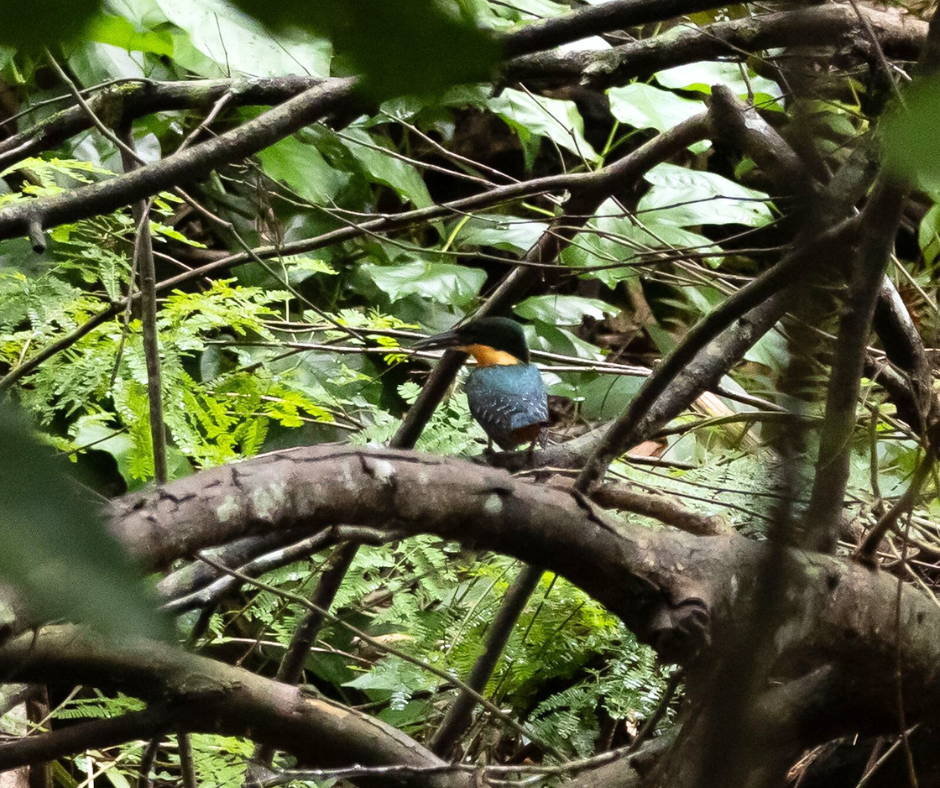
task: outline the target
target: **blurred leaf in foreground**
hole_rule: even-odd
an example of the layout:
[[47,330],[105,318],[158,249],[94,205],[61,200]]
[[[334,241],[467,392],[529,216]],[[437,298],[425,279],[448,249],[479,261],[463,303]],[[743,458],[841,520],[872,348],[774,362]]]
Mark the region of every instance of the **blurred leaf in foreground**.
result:
[[886,165],[898,175],[932,191],[940,184],[940,161],[936,157],[937,129],[940,124],[940,75],[935,75],[917,79],[904,91],[905,108],[895,104],[883,122],[882,131]]
[[38,49],[75,37],[100,8],[101,0],[71,0],[65,3],[54,0],[32,0],[25,6],[15,0],[0,0],[0,45],[9,45],[17,48]]
[[43,620],[62,618],[89,625],[102,635],[116,639],[135,636],[155,638],[170,636],[169,622],[158,614],[153,600],[145,591],[142,575],[116,539],[108,532],[93,502],[84,498],[51,455],[51,451],[34,439],[23,420],[7,405],[0,405],[0,544],[0,578],[17,589],[32,614]]
[[386,0],[316,0],[283,0],[273,3],[268,0],[234,0],[236,5],[272,28],[300,27],[330,38],[337,53],[347,58],[363,79],[364,88],[373,98],[382,99],[405,94],[429,95],[453,85],[489,79],[500,57],[501,46],[492,34],[448,13],[434,0],[402,0],[393,3]]

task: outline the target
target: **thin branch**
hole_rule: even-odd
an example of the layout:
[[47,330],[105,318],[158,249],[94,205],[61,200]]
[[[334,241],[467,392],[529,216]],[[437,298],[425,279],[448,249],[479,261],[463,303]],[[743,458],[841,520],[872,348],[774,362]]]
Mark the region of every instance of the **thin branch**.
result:
[[180,762],[181,776],[181,780],[183,788],[197,788],[198,785],[196,777],[194,758],[190,736],[186,733],[181,732],[177,734],[178,751]]
[[[362,543],[356,540],[342,545],[334,554],[327,569],[321,574],[302,621],[297,625],[288,648],[278,668],[277,679],[294,686],[299,683],[309,651],[321,629],[327,613],[332,607],[336,597]],[[255,763],[268,767],[273,759],[274,748],[269,746],[256,746],[253,759],[246,776],[246,785],[251,784],[256,774]]]
[[475,661],[463,687],[448,709],[429,746],[432,751],[443,757],[448,757],[455,745],[470,726],[474,707],[484,691],[513,630],[530,597],[537,587],[544,573],[540,568],[528,566],[519,573],[507,591],[489,628],[483,650]]
[[873,316],[906,197],[906,191],[891,183],[882,183],[873,194],[861,215],[861,235],[858,258],[853,269],[839,330],[828,388],[825,414],[811,499],[806,515],[806,530],[803,543],[809,548],[831,553],[835,546],[849,472],[853,434],[856,420],[856,408]]
[[[140,276],[140,290],[142,337],[146,368],[153,464],[155,481],[159,484],[167,482],[167,431],[164,418],[163,391],[157,318],[156,277],[150,223],[151,200],[141,200],[133,205],[133,215],[136,227],[134,242],[134,265]],[[124,138],[120,151],[125,171],[129,173],[137,169],[137,157],[134,151],[132,130],[128,127],[121,132]],[[132,282],[128,302],[133,288]]]
[[[229,566],[242,566],[267,553],[281,549],[306,537],[309,532],[305,529],[289,529],[254,537],[247,537],[222,546],[212,551],[212,557]],[[200,561],[193,562],[169,573],[158,582],[156,588],[158,595],[163,598],[172,600],[186,596],[200,590],[221,577],[227,577],[216,572]]]
[[138,788],[151,788],[152,785],[151,774],[163,740],[162,735],[152,737],[143,750],[138,768],[138,779],[137,784]]
[[684,677],[684,672],[678,669],[670,676],[659,703],[653,713],[645,723],[627,749],[627,753],[635,753],[642,745],[655,731],[658,725],[665,716],[679,686]]
[[[236,565],[243,574],[256,577],[300,560],[329,545],[337,539],[333,529],[324,529],[314,535],[294,543],[260,555],[239,566],[228,560],[221,560],[221,556],[212,556],[225,566]],[[186,595],[174,597],[163,605],[163,609],[178,615],[189,611],[213,606],[224,596],[241,585],[237,579],[227,575],[223,575],[207,585]]]
[[890,509],[885,512],[879,519],[856,552],[855,559],[871,567],[876,566],[876,554],[881,542],[889,530],[896,529],[901,517],[910,513],[919,498],[922,487],[930,475],[934,459],[933,454],[927,454],[920,460],[911,482],[903,494]]
[[485,697],[454,677],[447,671],[436,667],[372,636],[332,613],[297,594],[283,590],[216,563],[200,554],[199,558],[220,571],[231,575],[246,583],[299,605],[346,629],[364,642],[381,652],[393,655],[434,675],[448,683],[453,683],[469,694],[487,710],[517,733],[538,744],[546,752],[558,756],[552,746],[540,741],[538,737],[500,709]]
[[713,536],[731,533],[732,528],[722,517],[701,515],[668,496],[659,494],[645,494],[637,491],[632,484],[621,482],[609,482],[599,486],[591,492],[590,498],[600,506],[607,509],[613,508],[649,517],[689,533],[701,536]]
[[846,220],[802,243],[776,265],[733,294],[692,328],[685,337],[646,381],[621,417],[616,420],[584,468],[578,482],[580,489],[586,489],[601,479],[612,460],[637,443],[638,427],[659,397],[663,395],[696,357],[724,331],[751,311],[803,277],[822,259],[838,260],[850,242],[857,222]]

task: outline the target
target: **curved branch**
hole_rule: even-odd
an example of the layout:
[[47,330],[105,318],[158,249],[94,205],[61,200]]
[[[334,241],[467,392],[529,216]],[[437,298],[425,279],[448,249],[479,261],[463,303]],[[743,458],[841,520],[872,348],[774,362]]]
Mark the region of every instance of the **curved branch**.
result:
[[[71,626],[55,626],[21,637],[0,649],[0,670],[22,676],[42,676],[49,680],[122,689],[138,696],[168,700],[171,713],[175,705],[185,712],[176,716],[175,727],[186,732],[210,732],[249,737],[294,754],[303,762],[327,766],[380,765],[442,766],[441,761],[400,731],[374,718],[242,669],[155,642],[109,643]],[[472,775],[417,778],[416,783],[432,788],[471,788]],[[146,711],[134,720],[140,724],[147,719]],[[157,722],[163,723],[158,712],[153,712]],[[12,765],[13,753],[6,758]]]
[[[641,640],[653,644],[668,661],[688,662],[712,643],[718,649],[759,606],[757,577],[768,547],[737,536],[698,537],[675,531],[655,531],[607,521],[580,494],[519,480],[502,471],[467,462],[387,449],[307,447],[215,469],[119,500],[113,507],[113,530],[137,557],[151,567],[246,534],[302,526],[313,529],[341,523],[416,534],[429,533],[470,546],[498,551],[563,575],[622,618]],[[793,625],[782,628],[773,643],[780,670],[815,659],[841,663],[847,674],[859,676],[856,703],[878,709],[866,719],[883,721],[889,731],[896,705],[893,687],[866,678],[894,669],[896,579],[829,556],[786,551],[798,581],[792,588]],[[911,721],[940,703],[940,610],[918,592],[905,587],[902,597],[902,649],[906,698]],[[858,725],[857,717],[844,724]]]

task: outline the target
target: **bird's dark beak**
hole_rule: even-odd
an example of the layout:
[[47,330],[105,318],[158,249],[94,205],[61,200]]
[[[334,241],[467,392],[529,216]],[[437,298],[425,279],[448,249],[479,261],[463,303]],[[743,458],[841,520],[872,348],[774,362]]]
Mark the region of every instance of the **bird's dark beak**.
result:
[[459,335],[457,329],[453,329],[442,333],[420,340],[413,345],[413,349],[421,349],[425,350],[432,349],[446,349],[459,347],[464,345],[465,343]]

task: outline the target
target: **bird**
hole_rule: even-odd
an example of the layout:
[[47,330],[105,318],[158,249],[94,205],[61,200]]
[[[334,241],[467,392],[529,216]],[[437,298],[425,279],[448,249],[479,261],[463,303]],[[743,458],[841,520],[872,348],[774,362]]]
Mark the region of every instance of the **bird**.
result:
[[471,320],[450,330],[419,341],[414,347],[418,349],[453,349],[473,355],[477,365],[469,376],[465,388],[471,414],[489,437],[489,451],[494,441],[502,450],[511,450],[528,443],[530,455],[534,450],[536,443],[543,443],[544,431],[549,419],[547,390],[538,368],[530,362],[530,356],[522,326],[512,319],[500,317],[484,317]]

